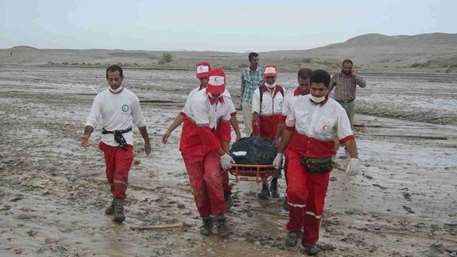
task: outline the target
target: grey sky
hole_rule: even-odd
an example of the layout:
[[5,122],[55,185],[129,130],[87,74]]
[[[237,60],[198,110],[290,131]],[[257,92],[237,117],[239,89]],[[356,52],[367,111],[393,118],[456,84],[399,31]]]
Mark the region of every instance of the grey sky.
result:
[[172,50],[184,49],[189,50],[245,51],[254,50],[305,49],[343,41],[354,36],[367,33],[381,33],[390,35],[438,32],[457,33],[457,17],[454,13],[457,9],[457,1],[453,0],[440,1],[436,0],[405,1],[393,0],[364,1],[360,0],[320,1],[287,0],[277,1],[268,0],[192,1],[165,1],[139,0],[125,1],[113,0],[109,1],[101,0],[0,0],[0,48],[7,48],[17,45],[28,45],[40,48],[68,48],[81,49],[96,48],[119,49]]

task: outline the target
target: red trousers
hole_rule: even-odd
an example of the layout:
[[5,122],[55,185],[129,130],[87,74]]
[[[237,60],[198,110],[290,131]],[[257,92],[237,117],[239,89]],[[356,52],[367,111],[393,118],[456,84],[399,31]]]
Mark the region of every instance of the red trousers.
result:
[[190,184],[192,188],[194,197],[199,213],[201,217],[216,216],[223,214],[225,210],[223,174],[221,173],[220,162],[220,158],[214,150],[203,157],[192,157],[183,153],[184,162],[188,173]]
[[223,185],[224,193],[232,194],[231,193],[231,187],[229,183],[229,171],[223,171],[222,176],[223,181]]
[[277,127],[280,122],[280,115],[272,115],[266,116],[262,115],[258,115],[258,119],[253,121],[253,135],[272,140],[276,138]]
[[115,147],[108,145],[100,141],[99,149],[103,151],[105,159],[106,169],[106,175],[107,179],[111,186],[111,191],[114,198],[122,200],[126,199],[126,193],[129,171],[131,167],[133,160],[134,156],[133,151],[133,146],[129,145],[127,148]]
[[308,173],[300,162],[300,154],[294,151],[288,150],[287,153],[287,179],[288,183],[287,188],[287,197],[289,208],[289,221],[286,228],[290,231],[303,231],[302,245],[313,245],[318,241],[321,218],[324,209],[326,192],[328,187],[330,172],[322,173]]

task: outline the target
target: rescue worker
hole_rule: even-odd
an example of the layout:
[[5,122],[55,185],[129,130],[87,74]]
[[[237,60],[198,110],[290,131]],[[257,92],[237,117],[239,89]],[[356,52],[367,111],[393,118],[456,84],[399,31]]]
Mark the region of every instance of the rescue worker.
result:
[[330,172],[332,168],[332,156],[335,151],[335,138],[338,138],[339,142],[346,145],[350,154],[351,158],[346,169],[347,175],[357,175],[359,167],[358,153],[350,122],[345,110],[334,100],[328,97],[330,78],[329,73],[323,70],[316,70],[312,72],[310,80],[311,84],[310,94],[297,96],[287,115],[285,124],[286,128],[283,132],[282,140],[278,148],[278,153],[273,163],[276,168],[280,166],[285,150],[295,131],[294,142],[287,147],[287,178],[288,182],[287,193],[289,208],[289,220],[287,225],[288,235],[286,239],[286,245],[290,247],[295,246],[298,240],[302,234],[301,242],[306,254],[311,255],[317,254],[321,249],[316,244],[318,240],[321,218],[323,213]]
[[[285,98],[283,109],[283,116],[286,117],[289,110],[293,105],[293,103],[296,98],[296,96],[309,94],[310,86],[310,77],[313,70],[306,68],[301,68],[297,74],[297,80],[298,84],[294,90],[290,92],[288,92]],[[288,210],[287,198],[287,194],[284,198],[283,209]],[[287,186],[287,162],[284,162],[284,168],[286,184]],[[296,141],[292,140],[289,144],[289,145]],[[296,133],[294,130],[294,134]]]
[[203,235],[211,235],[214,221],[216,223],[218,232],[221,237],[226,237],[230,234],[226,225],[223,183],[223,175],[220,169],[226,170],[230,169],[233,162],[232,158],[228,153],[228,143],[230,140],[230,119],[231,115],[234,111],[234,107],[230,98],[223,95],[225,88],[225,72],[221,69],[214,69],[209,72],[208,83],[208,87],[198,91],[191,95],[189,97],[182,113],[184,121],[180,143],[180,149],[188,173],[190,184],[192,188],[196,205],[203,222],[199,232]]
[[[252,118],[253,124],[252,126],[253,136],[259,136],[266,139],[272,140],[276,143],[280,136],[285,118],[282,112],[284,101],[285,89],[276,83],[277,73],[277,66],[269,64],[270,65],[265,65],[263,77],[265,81],[260,87],[255,90],[252,99]],[[259,198],[264,200],[270,198],[270,190],[272,198],[278,198],[279,196],[277,186],[279,174],[279,169],[278,173],[274,175],[269,188],[266,180],[263,181],[261,192],[257,194]]]
[[[196,65],[196,77],[200,82],[200,86],[192,90],[187,97],[186,106],[189,100],[194,93],[206,88],[208,84],[208,76],[211,69],[211,65],[207,62],[201,62]],[[168,128],[162,137],[162,143],[166,144],[169,137],[174,130],[182,124],[184,120],[183,115],[178,114],[172,124]],[[228,171],[223,171],[224,179],[224,198],[229,208],[232,204],[231,187],[229,184],[229,175]],[[235,110],[231,114],[230,122],[236,134],[236,142],[241,138],[241,134],[238,123]],[[231,98],[230,94],[226,89],[223,94],[223,95],[229,98]]]
[[123,87],[122,82],[124,77],[122,68],[116,65],[112,65],[106,69],[106,77],[109,87],[97,94],[93,102],[90,113],[87,119],[85,128],[83,133],[80,137],[82,149],[89,147],[89,139],[97,124],[101,125],[102,129],[102,137],[99,146],[100,150],[104,153],[107,180],[111,187],[111,191],[113,198],[111,205],[104,211],[108,215],[114,215],[113,220],[121,224],[125,219],[124,210],[124,201],[126,197],[127,182],[130,168],[134,157],[133,144],[133,124],[138,127],[144,141],[144,150],[147,156],[151,151],[151,147],[145,121],[140,106],[138,97],[133,92],[128,89]]

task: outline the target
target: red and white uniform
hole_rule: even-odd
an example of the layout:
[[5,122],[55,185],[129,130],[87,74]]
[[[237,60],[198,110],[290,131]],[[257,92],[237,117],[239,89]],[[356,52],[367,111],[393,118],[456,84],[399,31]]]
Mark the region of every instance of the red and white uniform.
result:
[[330,98],[319,104],[313,103],[308,95],[300,95],[295,98],[285,121],[287,129],[296,131],[290,142],[286,151],[286,156],[288,165],[287,176],[288,184],[287,191],[287,195],[289,206],[289,221],[287,227],[289,231],[304,231],[302,243],[306,245],[311,245],[317,242],[319,238],[319,231],[321,216],[323,212],[329,179],[329,172],[321,173],[310,173],[306,171],[300,161],[302,157],[319,158],[331,158],[335,153],[334,140],[337,139],[343,144],[352,139],[353,135],[348,117],[343,108],[334,100]]
[[[252,112],[258,113],[258,119],[253,121],[253,134],[269,139],[273,139],[276,135],[277,127],[279,123],[284,122],[285,118],[283,114],[283,106],[285,102],[285,90],[279,85],[275,85],[274,89],[269,89],[265,84],[260,87],[254,91],[252,98]],[[260,103],[260,97],[261,91],[263,95],[262,98],[262,103]]]
[[223,182],[223,177],[220,166],[220,158],[216,152],[221,146],[221,140],[230,142],[230,117],[236,112],[232,101],[230,97],[223,95],[216,99],[210,99],[207,92],[208,89],[202,89],[190,94],[182,114],[184,121],[180,143],[180,150],[182,154],[189,177],[190,183],[193,190],[195,201],[201,217],[216,216],[224,213],[225,209]]
[[[115,94],[108,89],[103,90],[102,92],[98,93],[93,102],[90,113],[86,122],[86,126],[90,126],[94,128],[99,125],[108,131],[121,130],[127,129],[135,125],[138,127],[145,127],[145,121],[140,106],[138,97],[127,88],[123,88],[121,92]],[[118,144],[114,139],[114,134],[103,134],[99,146],[99,148],[103,151],[105,159],[107,180],[111,185],[111,190],[114,198],[122,200],[126,198],[126,187],[129,171],[134,157],[133,150],[133,130],[123,134],[128,146],[126,149],[120,148]]]
[[[285,97],[283,108],[283,112],[282,113],[285,118],[289,112],[294,104],[294,102],[297,98],[297,96],[302,95],[308,94],[308,92],[304,93],[298,84],[298,86],[292,91],[287,93]],[[297,137],[297,135],[295,131],[294,130],[292,137],[292,138],[289,142],[288,147],[292,145],[296,142],[295,137]],[[283,168],[286,173],[287,171],[287,157]],[[287,182],[287,174],[286,176],[286,184]]]

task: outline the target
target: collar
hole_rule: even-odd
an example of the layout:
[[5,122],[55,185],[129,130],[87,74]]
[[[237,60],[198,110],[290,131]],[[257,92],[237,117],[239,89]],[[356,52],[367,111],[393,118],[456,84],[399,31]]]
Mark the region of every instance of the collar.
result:
[[[273,90],[273,97],[276,96],[277,93],[281,91],[281,86],[277,84],[276,84]],[[263,93],[267,92],[271,92],[269,88],[264,84],[260,87],[260,89],[259,90]]]
[[304,94],[303,90],[301,88],[299,84],[295,89],[293,93],[295,97],[296,96],[301,95],[305,95],[307,94]]
[[120,88],[118,88],[115,92],[113,89],[112,90],[110,86],[108,87],[109,91],[113,94],[118,94],[122,92],[124,88],[121,84]]

